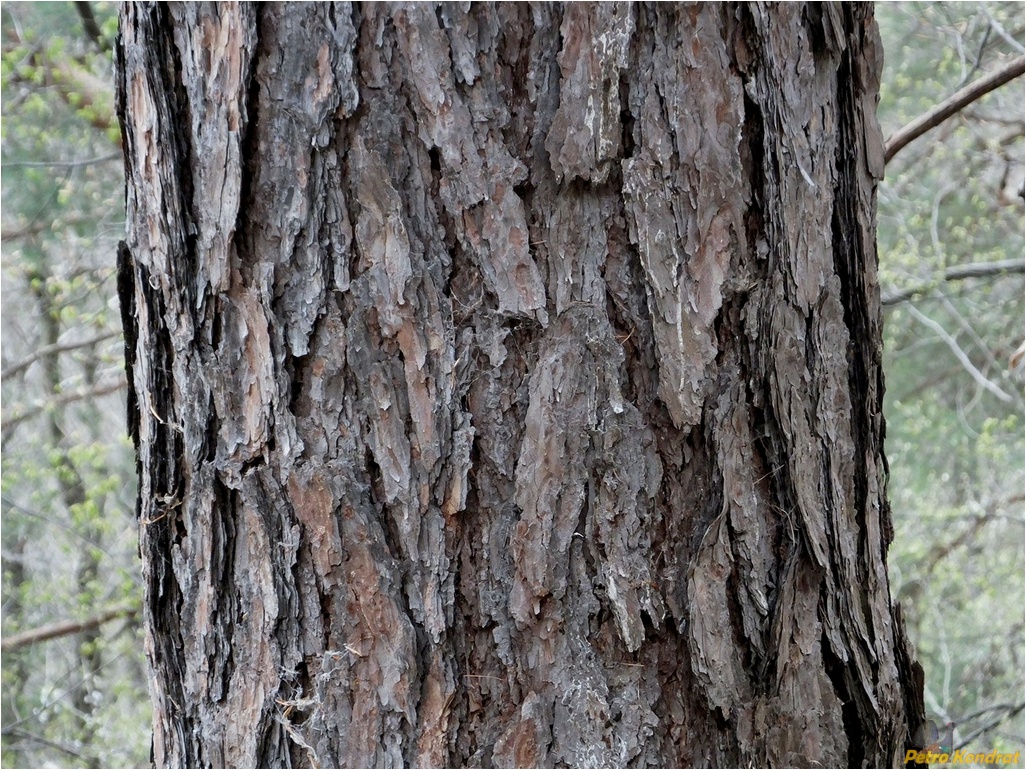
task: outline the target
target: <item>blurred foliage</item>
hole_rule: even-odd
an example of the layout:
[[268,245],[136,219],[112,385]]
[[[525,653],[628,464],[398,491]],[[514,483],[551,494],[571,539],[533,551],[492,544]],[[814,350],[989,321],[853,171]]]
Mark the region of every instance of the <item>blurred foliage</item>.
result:
[[[124,429],[123,358],[113,256],[124,222],[120,137],[113,109],[111,44],[117,25],[115,4],[91,3],[95,35],[86,34],[84,19],[72,3],[5,3],[0,11],[2,139],[2,371],[2,533],[3,637],[58,621],[87,619],[110,607],[139,606],[141,593],[136,544],[134,462]],[[140,629],[135,621],[120,618],[96,628],[3,653],[0,758],[4,767],[126,767],[148,765],[149,721]]]
[[[881,290],[885,299],[910,290],[912,297],[886,306],[887,440],[896,538],[891,552],[892,592],[900,599],[926,675],[928,708],[938,720],[956,722],[956,744],[969,738],[971,750],[1023,750],[1024,651],[1023,367],[1015,352],[1023,342],[1023,272],[946,282],[945,269],[1023,258],[1023,92],[1021,79],[993,93],[902,150],[890,163],[879,196]],[[2,479],[3,636],[58,620],[86,618],[107,607],[139,601],[133,460],[124,433],[123,383],[113,254],[124,223],[120,137],[112,106],[111,46],[116,30],[116,7],[92,2],[93,27],[73,3],[5,3],[0,11],[2,106]],[[89,631],[3,654],[1,762],[3,766],[142,766],[148,764],[149,720],[140,629],[125,618]],[[885,136],[1023,50],[1022,3],[889,3],[877,5],[886,58],[880,113]]]
[[[1021,266],[1009,273],[945,282],[944,271],[957,266],[1020,261],[1024,256],[1023,146],[1024,124],[1023,82],[1020,78],[981,99],[894,155],[879,193],[879,246],[883,297],[915,289],[913,298],[886,306],[885,344],[887,451],[891,472],[889,492],[897,533],[890,557],[892,592],[900,600],[926,676],[926,708],[939,723],[955,722],[955,745],[970,739],[968,749],[1022,751],[1024,684],[1024,476],[1023,365],[1015,353],[1024,340],[1024,286]],[[1023,53],[1023,3],[880,3],[876,7],[886,54],[879,116],[886,137],[962,87]]]

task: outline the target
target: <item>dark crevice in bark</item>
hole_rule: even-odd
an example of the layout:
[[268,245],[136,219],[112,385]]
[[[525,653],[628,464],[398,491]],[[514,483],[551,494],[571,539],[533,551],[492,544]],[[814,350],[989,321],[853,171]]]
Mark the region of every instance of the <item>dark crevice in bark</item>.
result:
[[[240,476],[244,477],[264,466],[265,462],[264,457],[253,457],[242,462],[240,470]],[[268,449],[270,452],[273,448],[268,445]]]
[[[744,261],[747,274],[741,276],[748,281],[748,291],[766,283],[769,269],[766,251],[765,232],[765,218],[763,197],[767,194],[766,163],[765,153],[763,115],[761,108],[746,93],[743,100],[745,119],[742,129],[742,140],[740,144],[742,167],[750,181],[750,197],[744,220],[746,241],[748,252]],[[759,312],[756,307],[753,312]]]
[[432,176],[432,184],[430,194],[432,200],[437,200],[440,184],[441,175],[442,171],[439,151],[437,147],[430,146],[427,148]]
[[[117,259],[117,286],[124,341],[125,368],[127,380],[126,427],[136,454],[136,472],[141,473],[141,456],[139,450],[139,423],[140,417],[137,397],[135,391],[135,371],[139,331],[135,293],[135,264],[131,251],[125,242],[121,241],[118,246]],[[119,82],[119,96],[124,84]]]
[[[283,367],[289,385],[288,392],[288,412],[297,417],[303,416],[300,401],[304,394],[306,384],[305,380],[309,373],[310,364],[315,358],[313,350],[302,356],[295,356],[288,352],[288,345]],[[316,324],[310,338],[316,338]]]
[[627,310],[620,299],[615,295],[606,280],[603,265],[603,279],[606,301],[605,314],[612,328],[614,337],[624,352],[624,359],[621,365],[620,382],[623,398],[641,411],[637,384],[630,372],[631,363],[637,361],[640,340],[635,338],[641,335],[632,321]]
[[817,65],[824,66],[823,62],[832,58],[836,55],[836,47],[833,41],[828,39],[827,34],[828,28],[832,30],[828,17],[829,12],[819,3],[809,3],[803,10],[801,21],[804,29],[809,39],[812,52],[817,61]]
[[211,298],[208,303],[208,313],[210,320],[210,349],[215,352],[221,344],[223,332],[223,308],[220,298]]
[[[859,231],[858,169],[854,166],[861,161],[852,144],[858,142],[855,79],[848,51],[844,53],[837,73],[837,84],[839,108],[839,136],[835,161],[838,179],[848,181],[838,185],[832,215],[834,267],[841,282],[840,296],[844,311],[844,322],[849,334],[848,363],[848,388],[852,406],[852,436],[856,463],[861,467],[867,454],[876,457],[883,445],[882,427],[878,445],[874,446],[872,418],[874,411],[882,425],[883,381],[871,382],[866,367],[881,370],[879,304],[875,305],[876,321],[868,317],[870,299],[861,266],[873,256],[862,253]],[[865,525],[869,495],[866,472],[854,473],[854,500],[861,531],[858,541],[860,563],[869,563],[867,549],[878,547],[868,541]],[[889,513],[883,501],[881,515],[886,545],[890,542]],[[875,395],[875,404],[868,401],[870,394]]]
[[182,304],[191,315],[196,329],[202,328],[196,305],[196,283],[193,279],[197,271],[197,259],[195,247],[195,231],[192,226],[193,182],[191,171],[197,163],[190,139],[190,132],[178,130],[181,125],[191,125],[191,110],[183,78],[181,56],[172,36],[173,24],[168,7],[157,4],[153,11],[153,23],[163,39],[150,50],[152,70],[164,80],[164,93],[169,100],[166,106],[171,122],[162,126],[161,143],[172,155],[169,166],[177,172],[173,191],[177,196],[177,206],[185,220],[177,224],[178,231],[174,234],[173,248],[169,256],[171,266],[170,277],[179,279],[175,288],[185,298]]
[[235,586],[235,512],[238,508],[238,495],[226,486],[215,476],[213,483],[213,497],[211,511],[211,563],[210,568],[220,585],[226,587],[224,593],[213,597],[214,606],[211,613],[212,635],[209,651],[213,676],[212,696],[215,702],[220,701],[229,690],[235,663],[234,659],[232,639],[240,608],[234,592],[227,587]]
[[860,711],[855,698],[850,692],[848,687],[849,677],[845,665],[835,655],[828,640],[824,636],[821,643],[826,672],[841,703],[843,722],[848,744],[847,767],[864,767],[866,747],[871,744],[863,730]]
[[[747,557],[740,550],[740,536],[733,527],[729,516],[726,516],[724,524],[729,534],[729,541],[732,554],[733,567],[726,577],[727,588],[726,592],[729,626],[735,646],[740,650],[743,657],[741,666],[756,694],[763,695],[769,691],[771,680],[766,679],[760,680],[756,677],[756,672],[765,667],[766,660],[759,652],[756,646],[745,637],[744,612],[741,596],[746,589],[744,576],[739,574],[738,566],[747,564]],[[731,715],[731,722],[736,725],[736,715]]]
[[[636,148],[635,125],[635,117],[630,108],[630,82],[626,72],[621,71],[618,84],[620,104],[621,142],[621,160],[625,161],[635,156]],[[623,174],[619,169],[623,167],[618,164],[615,168],[618,174]],[[633,60],[634,54],[633,45],[629,54]]]
[[[151,420],[151,430],[154,435],[150,449],[151,476],[153,482],[151,492],[155,497],[165,497],[168,501],[180,500],[183,492],[182,480],[177,471],[177,458],[181,456],[182,448],[181,434],[175,423],[174,384],[172,373],[174,356],[172,343],[167,329],[164,324],[166,310],[162,294],[151,286],[151,275],[144,265],[136,265],[149,320],[147,332],[149,365],[151,373],[152,414],[141,415],[141,419]],[[167,530],[166,522],[159,530]]]
[[[340,137],[339,144],[342,145],[342,137],[345,137],[345,147],[337,147],[340,156],[342,197],[349,223],[357,222],[361,208],[356,188],[356,177],[350,161],[351,154],[348,150],[351,137],[350,132],[355,132],[351,125],[345,133],[340,132],[336,135]],[[350,281],[354,281],[361,273],[360,264],[360,253],[355,243],[350,242],[347,267]],[[342,311],[342,317],[348,321],[353,315],[358,305],[353,292],[344,292],[337,301]],[[353,125],[359,125],[363,102],[361,96],[361,106],[352,120]]]
[[208,418],[203,438],[204,444],[204,448],[201,455],[204,461],[212,463],[215,461],[216,457],[220,427],[220,420],[217,414],[212,395],[208,400],[206,412],[207,412]]
[[[731,66],[746,80],[754,75],[755,68],[762,59],[763,43],[753,13],[753,8],[747,3],[736,3],[729,6],[733,8],[732,23],[728,22],[728,26],[731,30],[731,43],[728,47],[731,58]],[[749,97],[745,94],[745,124],[748,124],[748,113]]]
[[[152,288],[149,271],[142,265],[137,265],[138,281],[150,321],[147,335],[150,378],[148,383],[156,414],[140,414],[140,418],[150,421],[152,436],[150,446],[140,453],[151,477],[150,496],[164,504],[148,508],[159,512],[141,523],[146,528],[145,545],[148,552],[144,557],[151,565],[151,581],[148,593],[150,620],[159,631],[154,636],[153,665],[169,675],[168,700],[175,711],[180,713],[187,702],[182,686],[184,672],[180,670],[180,649],[183,645],[181,617],[184,600],[170,560],[173,545],[187,537],[178,508],[184,493],[184,482],[177,472],[177,460],[182,454],[181,433],[175,433],[173,404],[174,384],[171,373],[173,357],[171,340],[164,324],[166,310],[162,294]],[[191,744],[186,741],[183,749],[186,756],[192,757]]]
[[281,763],[281,747],[287,747],[291,746],[291,741],[278,721],[273,719],[263,721],[260,737],[257,744],[257,756],[261,759],[261,767],[269,767],[273,763]]
[[685,514],[681,522],[690,539],[686,558],[673,560],[679,564],[690,564],[699,550],[703,540],[712,525],[723,511],[723,486],[716,482],[715,451],[702,431],[696,430],[683,437],[673,428],[667,428],[671,432],[674,448],[664,456],[664,465],[671,467],[675,464],[670,458],[683,452],[684,463],[681,469],[683,478],[682,489],[685,495],[683,510],[677,514]]
[[371,447],[365,436],[362,442],[364,455],[364,467],[370,493],[370,503],[375,509],[379,509],[383,508],[386,497],[382,477],[381,470],[376,461]]

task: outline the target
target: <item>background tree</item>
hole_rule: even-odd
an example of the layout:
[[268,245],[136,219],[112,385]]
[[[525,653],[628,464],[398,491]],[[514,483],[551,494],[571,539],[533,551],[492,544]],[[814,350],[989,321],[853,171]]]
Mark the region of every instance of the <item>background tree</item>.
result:
[[[1023,155],[1024,105],[1021,79],[984,97],[893,157],[881,187],[879,236],[885,317],[887,453],[891,469],[890,493],[897,526],[891,573],[926,675],[926,705],[938,722],[956,722],[956,746],[1017,751],[1023,748],[1023,528],[1023,370],[1020,346],[1023,342]],[[1016,3],[930,4],[880,4],[878,11],[887,51],[880,115],[887,136],[967,85],[1023,55],[1023,5]]]
[[891,531],[884,486],[880,309],[875,255],[874,196],[884,157],[875,115],[881,51],[869,5],[534,6],[174,6],[124,5],[117,71],[131,212],[119,279],[129,365],[129,424],[138,449],[147,649],[155,674],[155,753],[157,764],[265,766],[288,764],[880,765],[897,763],[921,714],[918,686],[890,597],[884,558]]
[[[137,628],[123,621],[139,607],[130,446],[117,438],[123,433],[120,322],[113,298],[114,268],[109,257],[124,226],[119,130],[114,116],[109,53],[117,24],[112,7],[98,9],[99,37],[83,35],[82,19],[70,4],[5,4],[3,8],[2,108],[3,218],[2,488],[3,626],[2,762],[6,766],[92,766],[137,765],[146,759],[148,739],[138,717],[147,713]],[[33,645],[42,635],[53,641]]]

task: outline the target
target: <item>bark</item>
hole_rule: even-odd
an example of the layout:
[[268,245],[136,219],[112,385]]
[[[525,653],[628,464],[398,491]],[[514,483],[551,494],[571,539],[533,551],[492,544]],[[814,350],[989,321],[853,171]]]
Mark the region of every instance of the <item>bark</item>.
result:
[[339,3],[240,6],[127,4],[122,8],[118,71],[131,223],[119,260],[132,433],[138,448],[147,653],[153,670],[154,754],[158,766],[603,766],[896,765],[921,718],[921,683],[889,591],[885,557],[892,530],[885,493],[879,293],[875,246],[875,192],[884,150],[875,115],[881,52],[870,5],[352,5]]

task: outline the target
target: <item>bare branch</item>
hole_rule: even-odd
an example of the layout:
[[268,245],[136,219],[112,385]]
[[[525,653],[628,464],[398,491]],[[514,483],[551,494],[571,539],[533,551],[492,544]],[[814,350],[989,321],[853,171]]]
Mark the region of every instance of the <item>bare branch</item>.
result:
[[85,0],[76,0],[74,4],[82,22],[83,29],[88,37],[102,54],[108,52],[110,47],[103,37],[102,33],[93,13],[90,3]]
[[87,757],[80,752],[73,748],[40,735],[23,730],[19,728],[15,728],[5,732],[4,734],[19,739],[32,742],[55,749],[77,759],[82,761],[82,766],[86,765],[86,760],[92,759]]
[[[947,268],[939,281],[947,282],[1005,274],[1026,272],[1026,260],[1004,260],[981,263],[959,265]],[[883,295],[881,299],[882,305],[889,306],[906,301],[935,287],[937,282],[923,284],[899,291]]]
[[7,241],[30,237],[38,234],[52,227],[52,222],[36,222],[31,225],[14,231],[0,231],[0,241]]
[[138,607],[130,606],[121,606],[109,608],[90,617],[80,620],[69,620],[56,622],[8,636],[0,640],[0,652],[8,652],[41,642],[78,633],[84,631],[93,629],[113,620],[121,618],[131,618],[138,614]]
[[[946,544],[939,546],[935,545],[926,561],[919,569],[920,574],[929,576],[940,562],[946,558],[954,551],[972,541],[980,530],[990,522],[1000,517],[998,511],[1023,501],[1023,494],[1016,494],[1003,499],[990,502],[987,506],[983,514],[975,516],[969,518],[969,525],[962,533]],[[962,722],[969,718],[963,717]]]
[[1021,703],[1017,704],[1004,704],[994,710],[999,710],[998,714],[958,743],[954,748],[959,750],[967,746],[974,740],[992,730],[998,726],[1007,719],[1012,717],[1026,709],[1026,703]]
[[986,7],[985,3],[980,3],[980,9],[988,20],[991,29],[997,33],[1002,39],[1020,53],[1026,53],[1026,50],[1020,42],[1009,34],[1003,27],[989,12]]
[[41,358],[49,355],[69,352],[84,347],[88,347],[121,335],[119,331],[109,331],[93,337],[80,341],[48,345],[41,348],[21,361],[4,368],[0,373],[0,379],[5,379],[19,373]]
[[[86,544],[113,558],[112,554],[103,545],[84,535],[67,522],[49,517],[37,511],[28,508],[15,502],[9,498],[0,495],[0,500],[4,505],[14,509],[22,514],[49,524],[58,528],[79,539]],[[133,578],[137,583],[139,579]]]
[[97,157],[65,161],[9,161],[2,164],[2,168],[17,167],[40,168],[73,168],[97,164],[117,159],[121,159],[124,154],[120,151],[115,151]]
[[938,323],[922,313],[913,305],[909,305],[908,310],[915,318],[938,334],[941,338],[950,348],[964,368],[980,386],[987,390],[1000,400],[1006,403],[1010,403],[1015,399],[994,383],[985,377],[975,366],[953,337]]
[[996,71],[977,80],[958,91],[942,103],[937,105],[896,132],[887,141],[885,147],[885,163],[889,162],[897,152],[922,135],[983,96],[1019,76],[1023,75],[1026,70],[1026,56],[1020,56]]
[[46,403],[30,409],[23,413],[14,415],[5,415],[0,418],[0,437],[6,437],[12,429],[22,422],[44,412],[48,408],[62,406],[81,400],[95,398],[115,392],[126,387],[127,380],[123,377],[113,383],[102,383],[91,387],[79,389],[62,394],[50,400]]

